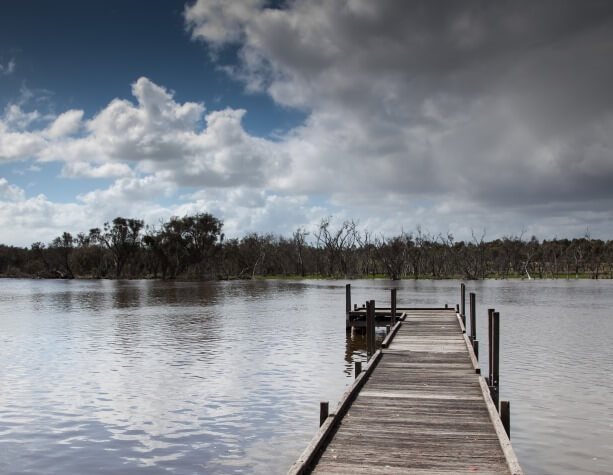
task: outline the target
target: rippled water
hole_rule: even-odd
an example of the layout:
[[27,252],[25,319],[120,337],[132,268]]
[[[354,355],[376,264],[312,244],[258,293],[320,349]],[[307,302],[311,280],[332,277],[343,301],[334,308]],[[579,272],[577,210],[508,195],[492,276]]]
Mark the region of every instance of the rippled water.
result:
[[[115,474],[154,473],[284,473],[317,430],[319,400],[335,403],[352,379],[352,359],[363,359],[363,341],[346,337],[344,326],[344,281],[283,281],[192,283],[144,281],[60,281],[0,280],[0,473]],[[609,281],[493,281],[468,283],[468,290],[477,292],[479,333],[484,336],[486,307],[496,307],[502,314],[501,398],[511,400],[513,445],[527,474],[610,473],[613,462],[613,380],[609,375],[613,359],[613,283]],[[455,304],[459,298],[458,281],[402,281],[399,285],[399,305],[428,305]],[[355,303],[371,298],[388,301],[389,281],[352,281]]]

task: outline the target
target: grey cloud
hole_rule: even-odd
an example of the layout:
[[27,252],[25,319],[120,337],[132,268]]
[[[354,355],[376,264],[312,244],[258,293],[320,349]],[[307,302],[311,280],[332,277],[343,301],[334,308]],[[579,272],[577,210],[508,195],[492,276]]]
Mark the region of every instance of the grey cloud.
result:
[[[231,72],[251,88],[264,91],[281,104],[311,111],[305,124],[288,135],[283,144],[293,161],[293,171],[278,181],[279,188],[301,192],[349,191],[364,183],[359,192],[374,195],[384,190],[417,197],[428,196],[436,210],[437,196],[449,194],[482,210],[485,220],[489,210],[506,208],[517,220],[525,206],[545,212],[553,202],[574,213],[569,203],[576,203],[586,211],[594,200],[613,200],[613,90],[613,3],[606,1],[442,1],[337,1],[298,0],[276,10],[252,4],[252,12],[239,21],[241,34],[226,37],[221,41],[239,43],[241,64]],[[192,34],[206,41],[221,42],[196,29],[194,22]],[[201,18],[207,18],[207,2],[195,2]],[[223,16],[223,8],[215,13]]]

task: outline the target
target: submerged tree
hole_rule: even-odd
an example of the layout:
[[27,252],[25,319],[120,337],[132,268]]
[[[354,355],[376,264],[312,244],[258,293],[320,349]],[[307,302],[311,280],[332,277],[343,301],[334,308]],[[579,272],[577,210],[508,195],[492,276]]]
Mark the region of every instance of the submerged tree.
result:
[[120,278],[125,265],[128,261],[136,252],[139,247],[140,241],[140,232],[144,225],[143,220],[129,218],[117,217],[110,223],[104,223],[104,233],[98,228],[90,229],[90,236],[93,241],[104,244],[112,254],[115,266],[115,277]]

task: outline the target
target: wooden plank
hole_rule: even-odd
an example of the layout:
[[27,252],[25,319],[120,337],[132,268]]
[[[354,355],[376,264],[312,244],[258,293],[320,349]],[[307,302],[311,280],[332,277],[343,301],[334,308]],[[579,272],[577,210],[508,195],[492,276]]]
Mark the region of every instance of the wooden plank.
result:
[[361,384],[350,397],[344,396],[342,406],[330,427],[328,435],[322,444],[311,449],[310,462],[303,465],[304,470],[291,473],[362,474],[461,474],[468,473],[521,475],[521,469],[493,404],[485,381],[479,375],[479,363],[461,318],[453,309],[422,309],[408,310],[398,308],[403,312],[403,323],[397,322],[384,341],[383,348],[377,352],[377,362],[359,376]]
[[381,358],[381,350],[378,350],[369,362],[365,370],[356,378],[351,386],[346,390],[338,404],[336,412],[328,417],[326,421],[321,425],[319,430],[296,462],[290,468],[287,475],[301,475],[309,472],[320,453],[327,443],[337,425],[341,421],[348,409],[352,401],[365,383],[368,377],[372,372]]

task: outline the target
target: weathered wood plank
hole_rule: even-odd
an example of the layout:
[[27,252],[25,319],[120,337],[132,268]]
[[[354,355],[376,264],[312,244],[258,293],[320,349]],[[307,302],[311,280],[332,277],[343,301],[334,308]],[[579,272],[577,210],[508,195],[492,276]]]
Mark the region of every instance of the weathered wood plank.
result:
[[[479,365],[461,319],[454,309],[414,309],[396,308],[404,313],[404,318],[387,337],[375,370],[364,376],[362,387],[346,404],[344,416],[335,418],[329,430],[329,438],[312,460],[306,473],[312,468],[314,473],[357,475],[355,474],[465,474],[472,473],[521,475],[521,470],[504,431],[490,397],[487,387],[479,375]],[[377,308],[377,315],[387,309]],[[351,314],[366,313],[361,309]]]

